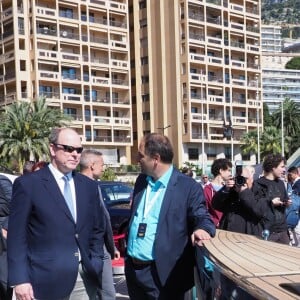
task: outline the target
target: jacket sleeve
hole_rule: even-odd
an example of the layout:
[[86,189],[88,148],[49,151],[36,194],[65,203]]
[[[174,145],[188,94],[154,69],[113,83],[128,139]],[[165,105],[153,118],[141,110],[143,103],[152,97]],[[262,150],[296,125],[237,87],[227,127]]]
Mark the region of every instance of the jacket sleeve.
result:
[[190,221],[192,218],[193,230],[200,229],[202,229],[206,231],[212,236],[214,236],[216,231],[215,226],[209,214],[207,209],[203,191],[203,188],[195,181],[194,180],[191,187],[191,191],[189,197],[189,217]]
[[235,191],[229,190],[231,191],[226,191],[226,187],[225,186],[217,192],[215,194],[212,199],[212,207],[217,210],[223,212],[223,213],[227,211],[228,205],[232,202],[233,196],[233,192]]
[[10,180],[4,176],[1,176],[0,179],[0,217],[4,217],[9,215],[9,204],[11,200],[12,194],[12,184]]

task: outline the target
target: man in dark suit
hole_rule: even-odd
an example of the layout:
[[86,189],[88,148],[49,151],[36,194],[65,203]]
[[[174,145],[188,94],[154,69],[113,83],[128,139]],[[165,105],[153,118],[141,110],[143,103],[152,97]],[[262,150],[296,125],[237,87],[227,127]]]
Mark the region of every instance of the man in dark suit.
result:
[[193,179],[183,174],[172,166],[173,154],[173,148],[168,138],[159,134],[152,133],[145,136],[139,146],[138,157],[142,173],[137,179],[134,190],[131,216],[129,228],[127,256],[125,264],[125,273],[129,295],[132,300],[149,299],[172,300],[183,299],[185,292],[193,286],[194,248],[195,244],[201,245],[201,241],[210,239],[215,233],[215,227],[206,208],[202,187]]
[[43,300],[80,299],[94,299],[96,292],[80,288],[81,295],[77,298],[77,288],[82,278],[88,277],[96,282],[101,278],[103,250],[104,217],[98,202],[99,194],[96,182],[74,171],[79,163],[82,150],[81,139],[77,132],[70,128],[54,128],[49,136],[50,146],[51,163],[40,170],[16,179],[13,186],[13,192],[8,231],[8,258],[9,284],[14,287],[16,298],[24,300],[36,299]]

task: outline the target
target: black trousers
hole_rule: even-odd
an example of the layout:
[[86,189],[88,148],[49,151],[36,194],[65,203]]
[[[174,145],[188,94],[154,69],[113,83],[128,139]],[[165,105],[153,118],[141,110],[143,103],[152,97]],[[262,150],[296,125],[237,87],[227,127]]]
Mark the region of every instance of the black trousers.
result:
[[184,300],[185,291],[180,291],[173,285],[162,286],[160,282],[155,263],[148,264],[142,265],[138,265],[134,264],[131,258],[127,257],[125,261],[125,272],[126,280],[128,291],[129,296],[131,300],[172,300]]

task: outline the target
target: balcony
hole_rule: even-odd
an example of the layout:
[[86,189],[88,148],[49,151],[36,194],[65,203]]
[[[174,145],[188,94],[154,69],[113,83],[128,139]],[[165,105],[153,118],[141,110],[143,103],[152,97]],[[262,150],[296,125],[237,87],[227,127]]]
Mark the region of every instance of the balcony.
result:
[[95,84],[107,85],[110,84],[110,78],[97,76],[91,76],[92,83]]
[[204,19],[204,15],[200,13],[196,13],[189,10],[189,11],[188,15],[190,19],[198,21],[202,21],[203,23]]
[[190,60],[193,62],[205,62],[206,55],[205,57],[205,55],[190,53]]
[[192,81],[196,81],[205,82],[206,80],[206,75],[204,75],[197,73],[190,73],[190,80]]
[[192,40],[201,41],[205,41],[205,37],[203,33],[194,33],[190,32],[189,35],[189,39]]
[[45,26],[43,27],[38,27],[37,30],[37,34],[39,34],[56,37],[57,35],[57,30],[55,29],[50,29],[49,27]]
[[207,114],[195,113],[191,113],[190,116],[191,116],[191,120],[193,121],[197,121],[202,122],[202,121],[206,121],[208,120],[207,116],[208,118]]
[[61,53],[61,59],[64,60],[79,61],[81,60],[81,58],[80,54],[68,53]]
[[97,116],[93,116],[93,121],[96,123],[103,124],[107,125],[108,123],[110,126],[111,122],[112,117],[111,119],[111,117]]
[[97,142],[112,142],[112,137],[110,136],[101,136],[95,135],[94,137],[94,141]]
[[127,8],[127,5],[123,3],[113,1],[109,1],[110,7],[111,8],[118,11],[122,12],[126,12]]
[[208,96],[208,100],[210,103],[223,104],[224,104],[224,98],[223,96],[209,95]]
[[127,70],[128,66],[128,61],[113,59],[111,59],[111,65],[115,66],[113,67],[126,68]]
[[244,68],[243,69],[245,68],[245,61],[236,60],[232,59],[231,62],[232,67]]
[[108,40],[107,38],[94,36],[90,36],[90,42],[93,43],[104,45],[108,45]]
[[78,33],[74,33],[70,31],[66,30],[60,30],[60,37],[66,39],[79,40],[79,35]]
[[80,101],[82,100],[82,96],[78,94],[79,95],[75,94],[68,94],[62,93],[63,100],[68,101]]
[[116,85],[127,86],[129,85],[127,84],[129,84],[127,80],[114,78],[112,80],[112,84]]
[[114,20],[110,20],[109,23],[110,26],[114,27],[125,28],[126,30],[127,26],[126,22]]
[[48,50],[40,49],[39,48],[38,53],[39,58],[44,58],[42,59],[48,58],[52,60],[52,59],[56,59],[58,55],[57,52],[58,51],[54,51]]
[[2,12],[1,17],[1,21],[3,21],[10,18],[13,14],[13,12],[12,7],[11,7],[7,9]]
[[113,125],[122,125],[131,126],[131,119],[129,118],[120,118],[114,117],[113,119],[112,117],[113,123]]
[[56,9],[53,9],[45,7],[37,6],[35,12],[36,10],[36,15],[38,16],[47,17],[51,17],[56,18],[57,16]]
[[229,9],[230,7],[230,11],[231,10],[242,13],[244,12],[244,6],[235,4],[230,4]]
[[52,71],[46,70],[39,70],[38,72],[40,79],[54,80],[57,81],[55,80],[60,80],[60,74],[61,73]]
[[223,58],[221,57],[212,56],[208,56],[207,59],[208,63],[221,64],[222,64],[223,60]]
[[247,118],[245,117],[237,117],[233,116],[232,119],[232,123],[234,124],[241,123],[245,124],[247,120]]

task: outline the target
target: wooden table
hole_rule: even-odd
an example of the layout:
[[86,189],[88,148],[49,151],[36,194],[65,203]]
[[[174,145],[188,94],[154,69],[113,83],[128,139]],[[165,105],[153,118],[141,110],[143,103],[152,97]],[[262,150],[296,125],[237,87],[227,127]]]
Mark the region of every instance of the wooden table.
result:
[[300,296],[282,287],[281,284],[297,284],[300,289],[300,248],[290,246],[263,240],[257,237],[228,231],[217,230],[216,237],[209,241],[205,241],[204,246],[209,253],[209,259],[213,261],[222,273],[248,292],[257,299],[282,299],[286,300],[293,299],[300,299]]

